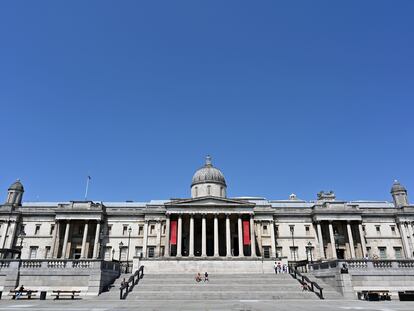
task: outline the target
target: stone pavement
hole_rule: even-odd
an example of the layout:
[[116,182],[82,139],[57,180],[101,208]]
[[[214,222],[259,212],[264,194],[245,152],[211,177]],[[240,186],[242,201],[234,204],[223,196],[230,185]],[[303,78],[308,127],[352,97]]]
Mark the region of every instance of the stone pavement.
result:
[[56,301],[51,300],[41,301],[36,300],[28,301],[23,299],[19,301],[3,300],[0,301],[0,311],[4,310],[11,311],[38,311],[42,310],[55,311],[89,311],[148,310],[163,310],[167,311],[180,310],[186,311],[201,310],[206,310],[225,311],[229,310],[244,311],[279,311],[300,311],[304,310],[309,311],[346,311],[350,310],[383,311],[410,311],[414,310],[414,302],[398,302],[400,301],[382,302],[349,301],[343,300],[263,300],[251,301],[245,300],[236,300],[232,301],[224,300],[200,301],[185,300],[144,301],[146,302],[134,301],[107,300],[105,301],[99,300],[95,299]]

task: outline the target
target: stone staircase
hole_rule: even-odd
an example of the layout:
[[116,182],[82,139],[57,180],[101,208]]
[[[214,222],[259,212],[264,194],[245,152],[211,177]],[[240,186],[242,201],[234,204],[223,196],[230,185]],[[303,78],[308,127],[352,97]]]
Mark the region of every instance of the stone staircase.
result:
[[336,288],[329,284],[325,282],[321,279],[316,277],[311,273],[302,273],[305,275],[312,281],[317,283],[319,286],[323,288],[323,293],[324,299],[332,299],[336,300],[340,299],[344,299],[343,295],[336,290]]
[[[319,300],[313,292],[303,292],[299,283],[288,274],[210,274],[210,282],[205,282],[196,283],[192,274],[145,274],[144,277],[128,296],[128,300],[152,301],[167,300],[271,300],[290,299]],[[108,297],[112,297],[108,292]]]
[[121,274],[114,282],[114,283],[109,286],[109,291],[103,292],[98,296],[99,299],[106,300],[114,300],[119,299],[120,295],[120,291],[119,290],[121,283],[125,277],[125,280],[129,280],[127,279],[132,275],[130,274]]

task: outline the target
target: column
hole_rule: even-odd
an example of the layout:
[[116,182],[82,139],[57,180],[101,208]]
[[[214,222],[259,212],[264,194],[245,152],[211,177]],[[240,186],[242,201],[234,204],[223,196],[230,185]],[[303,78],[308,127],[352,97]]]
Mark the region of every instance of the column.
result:
[[360,223],[359,222],[358,226],[360,238],[362,251],[362,254],[365,259],[366,256],[366,245],[365,240],[364,233],[362,229],[362,224]]
[[194,257],[194,215],[190,215],[190,229],[189,246],[189,257]]
[[170,255],[170,216],[168,213],[166,216],[166,235],[165,240],[166,238],[165,245],[165,257],[169,257]]
[[64,237],[64,241],[62,251],[61,258],[66,259],[67,257],[67,247],[69,235],[70,226],[70,222],[68,221],[67,220],[66,225]]
[[413,238],[413,230],[411,222],[408,222],[408,230],[409,238],[408,240],[410,248],[410,256],[413,256],[414,249]]
[[177,244],[177,253],[176,257],[180,257],[182,256],[181,251],[182,253],[182,216],[181,213],[178,217],[178,221]]
[[94,243],[93,254],[93,258],[96,259],[98,258],[99,251],[100,237],[100,221],[97,221],[95,236]]
[[239,257],[244,257],[243,235],[242,224],[242,220],[241,215],[239,215],[238,220],[238,233],[239,251]]
[[52,239],[51,248],[49,256],[49,258],[55,258],[56,255],[55,254],[56,245],[58,238],[59,233],[59,229],[58,225],[59,223],[56,219],[54,226],[53,238]]
[[13,249],[13,244],[15,240],[17,226],[17,222],[16,221],[12,221],[10,227],[9,232],[9,236],[7,240],[6,248]]
[[206,215],[203,214],[202,217],[202,252],[201,256],[204,257],[208,256],[207,255],[206,252]]
[[350,251],[351,259],[354,259],[355,257],[355,251],[353,238],[351,224],[349,220],[347,223],[347,229],[349,245]]
[[331,242],[332,257],[333,259],[337,259],[336,248],[335,242],[333,229],[331,220],[329,223],[329,224],[330,244]]
[[250,218],[250,222],[251,240],[251,255],[252,257],[256,257],[256,247],[255,238],[254,221],[254,215],[251,215]]
[[226,256],[228,257],[232,256],[231,251],[231,240],[230,223],[230,218],[228,214],[226,216]]
[[318,241],[320,257],[321,259],[324,258],[325,258],[324,249],[323,238],[321,224],[320,222],[317,222],[317,229]]
[[146,258],[147,256],[147,249],[148,231],[148,220],[145,220],[144,223],[144,233],[142,247],[142,254],[143,258]]
[[86,248],[86,244],[88,232],[88,223],[87,220],[84,226],[84,229],[82,243],[81,254],[81,258],[87,258],[88,254],[85,252],[87,252]]
[[411,258],[410,249],[408,244],[407,233],[405,229],[405,224],[402,222],[399,223],[401,237],[404,251],[405,255],[405,256],[407,259]]
[[[158,220],[156,224],[156,230],[157,234],[156,241],[156,250],[155,250],[158,257],[160,257],[161,251],[161,237],[162,225],[162,221],[160,220]],[[132,254],[132,251],[131,252]]]
[[219,255],[219,244],[218,237],[219,239],[218,228],[218,216],[216,213],[214,216],[214,257],[218,257]]
[[268,224],[270,225],[271,243],[271,256],[272,258],[276,258],[276,248],[275,233],[274,222],[273,220]]
[[2,224],[4,227],[0,243],[0,248],[5,248],[5,244],[6,238],[8,232],[9,222],[3,222]]

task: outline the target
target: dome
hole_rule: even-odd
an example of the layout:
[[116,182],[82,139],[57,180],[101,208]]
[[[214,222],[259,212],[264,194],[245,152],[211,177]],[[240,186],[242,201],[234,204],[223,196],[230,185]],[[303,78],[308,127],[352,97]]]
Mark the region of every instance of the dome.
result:
[[8,190],[12,190],[19,191],[23,192],[24,190],[24,188],[22,184],[18,178],[9,188]]
[[211,162],[211,157],[207,155],[206,160],[206,164],[201,168],[196,171],[192,179],[192,183],[191,186],[198,184],[205,183],[214,183],[221,184],[225,186],[226,186],[225,178],[222,172],[218,169],[214,167],[213,166]]
[[402,185],[396,180],[395,180],[393,185],[391,189],[391,193],[395,192],[404,191],[405,193],[406,189],[403,185]]

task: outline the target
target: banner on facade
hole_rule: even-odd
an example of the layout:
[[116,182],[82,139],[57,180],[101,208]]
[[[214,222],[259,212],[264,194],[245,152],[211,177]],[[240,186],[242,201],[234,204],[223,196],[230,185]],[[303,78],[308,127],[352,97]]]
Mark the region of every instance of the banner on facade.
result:
[[170,245],[176,245],[177,243],[177,220],[171,220],[170,225]]
[[243,220],[243,245],[250,245],[250,225],[249,220]]

